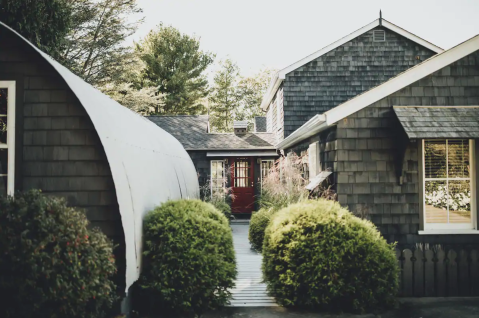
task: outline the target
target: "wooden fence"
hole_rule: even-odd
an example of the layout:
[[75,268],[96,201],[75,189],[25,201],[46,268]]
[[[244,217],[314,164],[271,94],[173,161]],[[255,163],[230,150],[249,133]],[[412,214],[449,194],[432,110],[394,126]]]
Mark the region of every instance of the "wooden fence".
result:
[[400,250],[396,250],[397,256],[401,270],[400,277],[400,286],[399,295],[405,297],[441,297],[464,296],[479,296],[479,254],[477,249],[456,251],[452,249],[447,250],[437,249],[418,249],[413,250],[409,249]]

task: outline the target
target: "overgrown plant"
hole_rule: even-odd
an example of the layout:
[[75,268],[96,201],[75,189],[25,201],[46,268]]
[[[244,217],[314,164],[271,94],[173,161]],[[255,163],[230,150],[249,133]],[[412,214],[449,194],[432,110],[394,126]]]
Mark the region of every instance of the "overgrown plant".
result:
[[305,185],[306,181],[303,176],[303,159],[295,154],[291,154],[286,157],[282,157],[276,161],[272,167],[262,179],[261,186],[261,195],[259,199],[260,208],[271,208],[275,210],[278,210],[291,204],[307,200],[309,195],[309,191],[305,189]]
[[12,197],[0,197],[0,292],[2,299],[2,306],[0,306],[0,317],[11,318],[17,317],[64,318],[95,318],[104,317],[117,299],[114,285],[112,278],[116,271],[112,242],[97,229],[90,230],[84,213],[67,206],[63,199],[44,196],[38,191],[31,191]]
[[228,220],[235,219],[232,215],[230,203],[234,201],[235,197],[232,191],[232,187],[225,187],[219,191],[212,192],[211,182],[210,180],[200,187],[200,191],[203,201],[210,203],[214,206],[221,212],[225,215]]

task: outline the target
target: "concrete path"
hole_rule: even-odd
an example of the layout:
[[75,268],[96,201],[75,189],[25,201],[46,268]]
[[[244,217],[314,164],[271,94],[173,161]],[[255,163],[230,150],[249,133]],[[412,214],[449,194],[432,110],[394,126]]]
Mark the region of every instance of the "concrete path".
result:
[[241,223],[232,223],[233,238],[236,255],[238,274],[235,289],[231,290],[233,297],[230,307],[266,307],[277,306],[273,298],[267,295],[266,290],[266,285],[262,281],[262,274],[261,269],[262,255],[251,250],[248,238],[248,233],[249,223],[243,222]]
[[233,307],[224,308],[220,310],[203,315],[202,318],[475,318],[479,317],[479,298],[475,297],[469,298],[400,298],[398,308],[375,314],[374,313],[362,315],[346,314],[336,314],[316,312],[308,312],[289,309],[282,307],[231,308]]

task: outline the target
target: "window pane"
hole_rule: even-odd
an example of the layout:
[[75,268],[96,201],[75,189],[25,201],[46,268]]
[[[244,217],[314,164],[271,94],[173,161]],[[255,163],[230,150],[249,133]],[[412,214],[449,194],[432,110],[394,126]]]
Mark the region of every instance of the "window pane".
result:
[[437,141],[425,141],[425,178],[447,178],[446,155],[446,140],[439,140]]
[[446,181],[425,181],[425,201],[426,223],[448,223],[447,200],[447,185]]
[[7,117],[0,117],[0,143],[6,144],[7,142]]
[[6,115],[7,113],[7,102],[8,90],[6,89],[0,89],[0,115]]
[[471,223],[471,195],[470,180],[462,180],[460,181],[449,181],[449,223]]
[[7,194],[7,175],[6,177],[8,165],[7,167],[8,157],[8,151],[5,149],[0,149],[0,175],[4,175],[0,177],[0,196],[3,196]]
[[448,140],[448,168],[449,178],[469,178],[469,140]]

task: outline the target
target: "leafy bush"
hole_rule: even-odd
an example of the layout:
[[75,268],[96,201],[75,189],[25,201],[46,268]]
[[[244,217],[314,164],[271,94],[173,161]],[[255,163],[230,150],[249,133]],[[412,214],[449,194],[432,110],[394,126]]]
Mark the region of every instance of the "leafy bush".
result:
[[211,200],[210,202],[216,209],[223,213],[228,220],[231,220],[232,216],[231,208],[229,204],[227,203],[222,199]]
[[257,212],[253,213],[251,217],[248,236],[252,248],[259,252],[263,251],[262,250],[265,231],[273,215],[277,211],[272,208],[262,208]]
[[235,256],[233,247],[232,234],[228,221],[219,211],[210,204],[197,200],[181,200],[167,202],[149,213],[146,217],[144,223],[144,261],[142,274],[139,283],[140,288],[137,306],[147,314],[169,313],[176,314],[192,313],[199,314],[206,310],[226,304],[231,297],[229,289],[233,287],[236,274]]
[[116,299],[115,286],[111,279],[116,270],[112,253],[113,249],[112,243],[98,230],[87,230],[88,222],[84,214],[67,206],[63,199],[43,196],[39,191],[30,191],[15,197],[0,198],[0,290],[3,304],[0,308],[0,317],[45,317],[66,318],[103,317]]
[[347,310],[362,311],[371,309],[375,307],[393,304],[398,286],[398,268],[395,256],[394,245],[386,242],[371,222],[356,217],[334,201],[317,200],[292,205],[276,213],[267,229],[263,249],[263,274],[269,290],[276,298],[279,303],[286,306],[297,306],[309,308],[339,308]]

